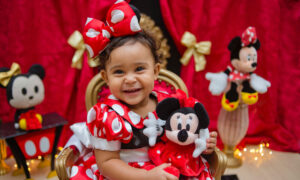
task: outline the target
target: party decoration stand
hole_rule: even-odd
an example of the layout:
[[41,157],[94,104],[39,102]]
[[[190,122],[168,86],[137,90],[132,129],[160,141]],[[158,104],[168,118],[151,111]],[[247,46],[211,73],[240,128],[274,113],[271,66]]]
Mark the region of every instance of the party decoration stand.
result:
[[245,136],[246,135],[249,124],[248,108],[248,104],[240,103],[236,110],[232,111],[226,111],[225,109],[221,108],[218,119],[218,130],[221,139],[224,144],[224,152],[227,156],[228,159],[227,164],[228,167],[236,168],[242,165],[242,160],[238,157],[234,156],[235,147]]

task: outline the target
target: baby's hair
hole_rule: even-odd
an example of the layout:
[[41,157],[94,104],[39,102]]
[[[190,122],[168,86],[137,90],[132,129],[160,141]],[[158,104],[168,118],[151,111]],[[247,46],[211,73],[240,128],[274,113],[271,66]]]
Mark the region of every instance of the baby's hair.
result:
[[136,33],[138,34],[132,35],[124,36],[113,38],[107,46],[99,55],[100,62],[100,66],[99,68],[100,70],[105,69],[105,64],[106,66],[107,61],[109,61],[111,52],[115,49],[123,45],[128,42],[129,42],[133,44],[137,42],[139,42],[149,48],[154,59],[154,63],[160,63],[160,61],[157,52],[157,46],[156,41],[153,39],[154,38],[145,32],[143,31],[141,32]]

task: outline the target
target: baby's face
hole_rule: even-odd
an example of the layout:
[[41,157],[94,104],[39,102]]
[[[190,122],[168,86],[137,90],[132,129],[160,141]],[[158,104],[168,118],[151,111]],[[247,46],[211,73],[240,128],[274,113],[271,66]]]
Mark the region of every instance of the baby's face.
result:
[[127,43],[124,45],[115,49],[111,52],[110,59],[106,64],[105,69],[100,72],[103,78],[107,83],[112,94],[117,98],[125,103],[131,108],[142,107],[149,102],[149,96],[154,86],[154,82],[158,75],[160,67],[159,64],[156,64],[149,48],[139,42],[134,43]]

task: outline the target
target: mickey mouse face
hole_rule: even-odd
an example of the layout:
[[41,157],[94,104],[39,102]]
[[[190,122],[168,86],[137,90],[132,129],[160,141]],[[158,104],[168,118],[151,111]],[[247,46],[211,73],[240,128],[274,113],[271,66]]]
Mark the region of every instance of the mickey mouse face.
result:
[[197,117],[195,113],[192,113],[184,114],[180,112],[176,112],[171,116],[170,121],[170,126],[171,130],[166,130],[166,135],[168,139],[178,144],[183,145],[188,145],[194,143],[195,139],[198,137],[198,133],[196,131],[198,127],[199,123],[198,117]]
[[237,59],[233,59],[232,61],[232,65],[239,71],[245,73],[247,73],[255,71],[257,66],[257,52],[255,48],[251,46],[252,47],[245,47],[241,48],[240,52],[239,53],[239,60]]
[[20,109],[24,109],[32,107],[42,102],[44,98],[44,87],[43,83],[41,79],[38,75],[34,74],[32,74],[28,76],[21,75],[16,77],[15,78],[12,84],[11,93],[12,96],[10,100],[9,99],[9,104],[15,108]]

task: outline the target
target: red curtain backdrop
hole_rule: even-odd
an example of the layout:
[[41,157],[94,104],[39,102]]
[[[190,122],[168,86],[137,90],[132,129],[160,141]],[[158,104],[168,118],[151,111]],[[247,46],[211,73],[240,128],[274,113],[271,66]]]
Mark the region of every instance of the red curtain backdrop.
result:
[[256,73],[271,82],[271,87],[266,94],[260,95],[258,103],[249,107],[249,112],[250,124],[246,137],[242,143],[250,143],[257,144],[263,141],[268,141],[272,149],[287,151],[293,151],[300,152],[300,105],[299,101],[300,95],[299,41],[300,17],[300,1],[290,0],[254,0],[250,1],[244,0],[239,1],[231,0],[224,1],[214,0],[160,0],[161,12],[165,23],[180,53],[183,54],[186,48],[180,44],[180,40],[184,32],[188,31],[192,33],[197,37],[197,41],[211,41],[212,45],[211,54],[205,57],[207,61],[206,70],[199,72],[195,72],[193,58],[189,64],[181,69],[181,76],[186,83],[188,87],[190,94],[200,100],[204,104],[207,109],[211,119],[210,129],[216,129],[218,116],[220,108],[221,96],[212,96],[208,90],[209,81],[205,79],[205,73],[210,72],[218,72],[226,69],[226,67],[230,62],[230,54],[227,49],[227,45],[234,36],[240,35],[248,26],[252,26],[256,27],[258,37],[262,45],[258,53],[258,66]]
[[[299,131],[300,111],[298,100],[300,96],[299,81],[300,72],[299,63],[299,40],[297,32],[299,28],[300,7],[298,1],[240,0],[242,1],[193,0],[160,0],[161,10],[165,23],[175,42],[181,54],[186,50],[179,42],[183,33],[187,30],[195,34],[198,41],[208,40],[212,42],[211,55],[206,56],[207,64],[205,71],[196,73],[194,69],[193,59],[187,66],[182,68],[182,77],[187,84],[191,95],[199,99],[206,107],[211,118],[210,129],[215,129],[220,106],[220,97],[212,96],[208,91],[208,82],[204,77],[205,72],[217,72],[225,69],[229,61],[229,52],[226,47],[230,40],[236,35],[240,35],[243,30],[250,25],[255,26],[262,45],[259,55],[259,64],[256,73],[271,81],[272,85],[268,92],[261,96],[258,103],[250,107],[250,125],[247,136],[246,142],[257,143],[261,140],[268,140],[272,148],[287,151],[300,151],[300,135]],[[35,63],[43,65],[46,71],[46,76],[44,80],[45,88],[45,100],[35,108],[43,114],[49,112],[57,112],[68,120],[70,124],[86,120],[86,113],[84,97],[87,84],[93,75],[97,73],[97,69],[88,67],[85,58],[82,70],[71,69],[71,60],[75,50],[67,44],[68,37],[76,30],[82,30],[87,17],[103,19],[108,8],[115,0],[66,0],[62,1],[56,0],[11,0],[9,1],[0,1],[0,62],[0,67],[10,67],[13,61],[19,63],[23,72],[27,72],[30,66]],[[13,120],[14,110],[7,103],[5,89],[0,88],[0,118],[5,122]],[[67,125],[64,129],[60,144],[64,145],[71,133]]]
[[[0,1],[0,14],[1,18],[0,23],[0,67],[10,67],[13,61],[20,64],[22,72],[27,72],[30,66],[35,63],[41,64],[45,69],[46,75],[44,80],[45,90],[45,100],[35,108],[41,113],[56,112],[69,121],[69,125],[75,122],[86,120],[85,97],[85,91],[89,81],[97,71],[97,69],[88,67],[85,58],[82,70],[71,68],[71,63],[72,57],[75,51],[67,42],[68,37],[76,30],[82,31],[84,25],[87,17],[91,17],[99,19],[103,19],[108,9],[115,1],[113,0],[76,0],[66,0],[62,1],[56,0],[14,0],[10,1]],[[6,93],[5,89],[0,88],[0,117],[4,122],[13,121],[14,109],[9,106],[6,99]],[[67,141],[71,134],[67,125],[63,132],[60,144],[62,145]]]

